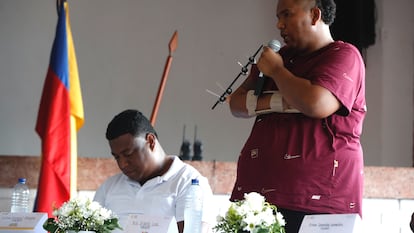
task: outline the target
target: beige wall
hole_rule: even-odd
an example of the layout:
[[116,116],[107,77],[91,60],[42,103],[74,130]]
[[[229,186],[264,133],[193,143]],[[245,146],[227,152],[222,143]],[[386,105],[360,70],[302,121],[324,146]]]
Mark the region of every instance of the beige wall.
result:
[[[79,155],[85,157],[110,156],[104,136],[105,126],[114,114],[126,108],[138,108],[150,116],[168,51],[168,43],[174,30],[178,30],[178,47],[175,53],[156,125],[166,152],[177,154],[181,145],[183,128],[186,124],[186,138],[193,141],[195,124],[198,128],[198,138],[203,142],[205,160],[235,161],[250,130],[252,121],[233,118],[226,105],[220,105],[214,110],[210,110],[217,98],[207,93],[206,89],[222,94],[216,83],[226,87],[241,70],[237,62],[245,63],[260,44],[279,37],[274,27],[275,23],[274,9],[276,0],[229,0],[225,1],[215,0],[203,1],[181,0],[117,0],[90,0],[86,1],[70,1],[72,30],[76,46],[85,111],[85,124],[79,133]],[[378,10],[377,43],[368,49],[367,72],[367,90],[368,112],[362,140],[364,148],[366,164],[378,166],[412,166],[413,72],[413,18],[414,2],[410,0],[399,0],[393,1],[377,0]],[[55,0],[1,0],[0,8],[0,154],[38,156],[40,152],[40,141],[34,130],[38,106],[48,63],[56,23]]]

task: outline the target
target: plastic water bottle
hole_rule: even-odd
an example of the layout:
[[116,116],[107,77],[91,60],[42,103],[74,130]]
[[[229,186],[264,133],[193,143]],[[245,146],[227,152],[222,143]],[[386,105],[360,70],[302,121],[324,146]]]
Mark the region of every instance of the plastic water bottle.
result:
[[201,233],[202,227],[202,221],[203,199],[203,193],[202,189],[199,185],[199,179],[191,179],[191,185],[187,193],[184,212],[184,233]]
[[24,178],[19,178],[17,183],[14,187],[14,189],[12,194],[11,207],[11,211],[12,213],[21,212],[32,212],[30,211],[29,210],[29,201],[30,195],[28,186],[26,184],[26,179]]

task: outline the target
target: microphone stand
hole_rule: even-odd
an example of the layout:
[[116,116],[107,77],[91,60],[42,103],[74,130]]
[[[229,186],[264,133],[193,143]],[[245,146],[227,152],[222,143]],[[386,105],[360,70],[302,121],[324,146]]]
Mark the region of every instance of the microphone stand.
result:
[[222,94],[216,102],[212,107],[211,109],[214,109],[219,103],[223,103],[226,99],[227,95],[230,95],[232,92],[232,87],[241,75],[246,75],[248,71],[248,66],[255,63],[255,58],[258,53],[263,47],[263,45],[261,45],[257,51],[251,56],[250,56],[248,61],[247,64],[242,67],[240,72],[236,77],[230,84],[223,94]]

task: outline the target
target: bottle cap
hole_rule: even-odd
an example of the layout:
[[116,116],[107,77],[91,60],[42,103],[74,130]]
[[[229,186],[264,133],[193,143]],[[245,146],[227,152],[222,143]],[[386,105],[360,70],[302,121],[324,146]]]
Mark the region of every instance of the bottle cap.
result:
[[26,182],[26,178],[19,178],[18,181],[20,183],[25,184]]

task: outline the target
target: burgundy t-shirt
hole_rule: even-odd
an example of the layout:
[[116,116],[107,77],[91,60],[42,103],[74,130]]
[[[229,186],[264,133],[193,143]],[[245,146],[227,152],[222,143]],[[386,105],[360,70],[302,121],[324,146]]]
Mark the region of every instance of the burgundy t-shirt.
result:
[[[358,50],[350,44],[338,41],[307,56],[293,56],[285,47],[280,51],[286,67],[293,73],[327,89],[333,93],[342,104],[342,108],[336,113],[324,119],[315,119],[300,113],[274,113],[257,116],[250,135],[239,156],[236,182],[230,200],[242,200],[244,194],[254,191],[263,194],[268,201],[280,207],[298,211],[317,213],[359,213],[362,217],[363,173],[363,154],[360,142],[363,120],[366,112],[365,91],[365,69],[363,61]],[[278,89],[270,78],[266,84],[268,89]],[[257,69],[253,66],[251,75],[257,76]]]

